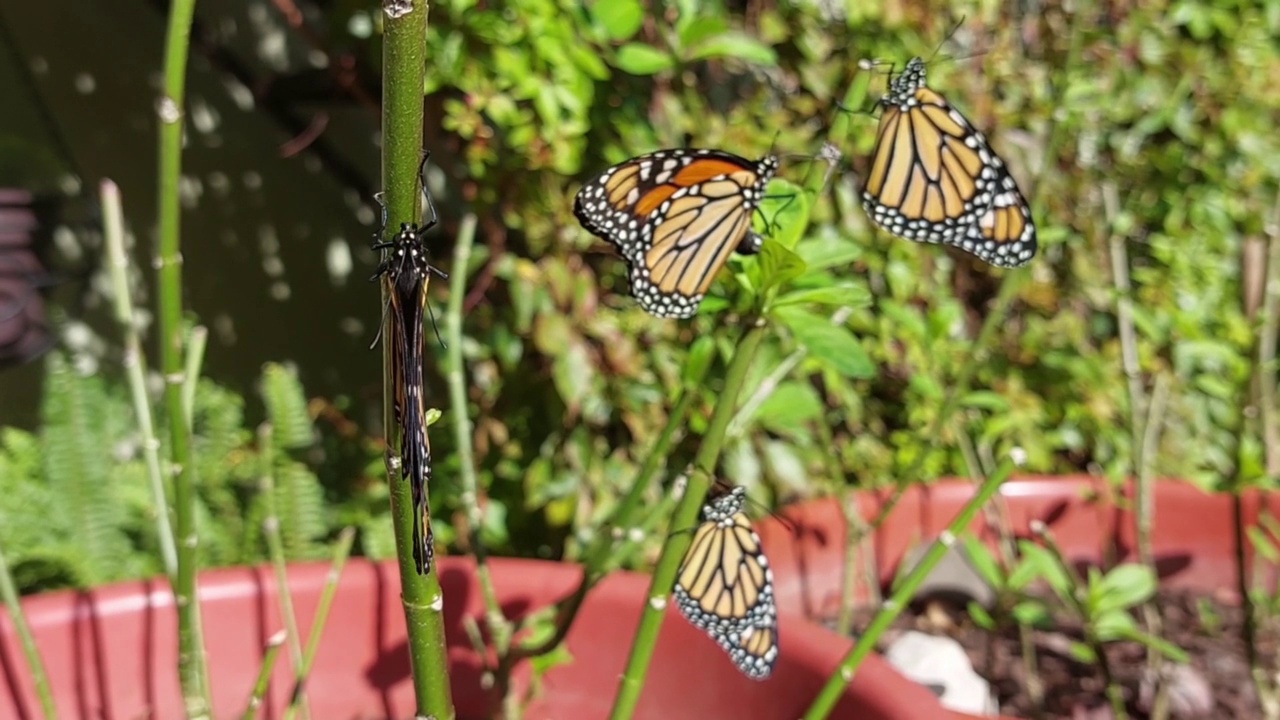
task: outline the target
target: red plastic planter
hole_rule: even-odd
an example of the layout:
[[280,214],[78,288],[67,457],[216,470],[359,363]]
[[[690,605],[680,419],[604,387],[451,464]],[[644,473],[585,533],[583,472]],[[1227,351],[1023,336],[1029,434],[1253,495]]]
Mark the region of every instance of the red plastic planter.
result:
[[[1035,519],[1046,523],[1070,561],[1091,564],[1135,559],[1135,525],[1132,513],[1133,486],[1124,488],[1125,503],[1116,503],[1110,483],[1090,476],[1014,478],[1003,486],[1000,493],[1015,537],[1031,537],[1029,525]],[[1208,494],[1185,482],[1163,480],[1155,485],[1153,550],[1163,586],[1231,592],[1236,588],[1235,538],[1232,499],[1228,494]],[[781,512],[787,523],[769,517],[757,525],[774,572],[779,604],[814,618],[831,617],[838,613],[846,560],[847,527],[838,501],[827,499],[792,506]],[[883,583],[888,583],[905,553],[913,547],[933,540],[972,496],[976,486],[968,480],[950,480],[910,488],[874,536],[875,560]],[[1249,492],[1243,496],[1244,523],[1253,526],[1264,507],[1280,518],[1280,495]],[[862,516],[874,519],[889,492],[858,495]],[[998,535],[980,515],[970,529],[993,545]],[[1252,569],[1253,549],[1245,548]],[[1263,572],[1274,573],[1276,568],[1262,568]]]
[[[64,718],[180,718],[182,707],[175,674],[176,624],[171,595],[164,581],[117,584],[83,593],[62,592],[28,598],[24,604],[53,685],[57,705]],[[750,681],[738,674],[722,651],[669,609],[636,718],[655,720],[798,717],[851,643],[796,615],[780,618],[782,653],[775,675],[765,682]],[[321,719],[408,718],[414,713],[396,566],[353,560],[345,569],[308,687],[313,716]],[[648,587],[648,577],[620,572],[605,580],[590,596],[566,642],[574,662],[552,669],[541,681],[526,715],[527,719],[590,720],[607,715]],[[268,568],[209,571],[201,576],[200,587],[217,718],[233,718],[242,713],[267,638],[281,627],[274,581]],[[448,557],[440,563],[454,698],[460,718],[491,718],[497,700],[480,687],[480,664],[461,627],[464,615],[479,619],[482,607],[471,561]],[[967,717],[943,710],[928,689],[908,681],[874,655],[863,665],[832,717],[865,720],[929,720]],[[500,601],[508,617],[520,617],[569,593],[580,577],[576,566],[529,560],[495,559],[492,564]],[[0,613],[0,718],[36,718],[40,715],[25,663],[7,615]],[[289,577],[302,634],[307,635],[328,568],[322,564],[292,565]],[[290,689],[288,656],[281,653],[264,717],[278,717]],[[522,695],[529,689],[530,669],[519,667],[514,685]]]

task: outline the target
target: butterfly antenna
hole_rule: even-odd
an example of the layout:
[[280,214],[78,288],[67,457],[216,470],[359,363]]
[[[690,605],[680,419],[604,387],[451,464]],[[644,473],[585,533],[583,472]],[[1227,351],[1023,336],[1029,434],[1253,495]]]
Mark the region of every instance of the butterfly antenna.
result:
[[389,296],[385,304],[378,328],[378,331],[373,341],[369,347],[370,350],[376,347],[381,337],[383,330],[386,325],[390,310],[391,304]]
[[442,349],[447,349],[447,344],[443,340],[439,330],[432,306],[428,301],[427,304],[427,311],[432,324],[434,333]]
[[383,241],[388,219],[388,209],[384,199],[386,193],[379,191],[373,196],[380,208],[380,215],[381,219],[379,228],[374,235],[374,240],[373,249],[379,249],[387,246]]

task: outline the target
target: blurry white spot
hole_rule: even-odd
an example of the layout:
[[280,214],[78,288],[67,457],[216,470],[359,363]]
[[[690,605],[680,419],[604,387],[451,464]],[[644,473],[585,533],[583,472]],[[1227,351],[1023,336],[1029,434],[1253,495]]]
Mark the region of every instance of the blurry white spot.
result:
[[96,88],[96,82],[92,75],[85,73],[80,73],[75,76],[74,83],[75,89],[82,94],[87,95],[93,93]]
[[261,225],[258,229],[258,238],[259,250],[265,256],[273,256],[279,254],[280,244],[274,227],[269,225]]
[[43,75],[47,73],[49,69],[48,61],[41,56],[31,58],[30,63],[30,68],[33,73],[37,75]]
[[237,339],[234,324],[233,318],[225,313],[217,315],[212,324],[214,331],[220,341],[225,345],[234,345]]
[[194,129],[202,133],[212,132],[219,125],[219,120],[216,110],[201,98],[193,98],[190,104],[189,116]]
[[1013,447],[1010,452],[1010,458],[1016,466],[1024,466],[1027,460],[1027,453],[1022,447]]
[[52,238],[61,255],[66,259],[70,261],[78,261],[83,257],[84,253],[76,235],[66,226],[59,225],[53,230]]
[[649,600],[649,605],[654,609],[660,611],[664,610],[667,604],[667,598],[663,595],[658,597],[651,597]]
[[339,329],[344,333],[353,337],[358,337],[364,334],[364,323],[361,319],[354,317],[345,317],[339,321]]
[[262,186],[262,178],[260,174],[256,172],[250,171],[243,174],[243,183],[246,189],[251,190],[259,190]]
[[80,193],[82,186],[82,180],[78,175],[72,174],[65,174],[58,179],[59,188],[68,195],[76,195]]
[[230,189],[230,181],[226,174],[219,171],[215,171],[208,174],[205,182],[208,188],[215,194],[221,197],[225,197],[228,193]]
[[257,47],[260,59],[277,71],[285,71],[288,67],[287,44],[287,35],[276,27],[264,32],[259,41]]
[[307,54],[308,63],[315,68],[323,68],[328,67],[329,63],[328,55],[324,52],[319,50],[313,50]]
[[283,263],[278,256],[270,256],[264,258],[262,262],[263,269],[268,277],[281,277],[284,273],[284,267]]
[[200,198],[203,194],[203,184],[198,176],[184,175],[180,178],[179,189],[179,196],[183,207],[189,209],[196,207]]
[[361,11],[353,13],[348,20],[348,33],[357,38],[364,39],[371,38],[373,31],[373,24],[372,20],[367,13]]
[[341,285],[352,273],[353,263],[350,247],[346,241],[335,237],[328,244],[326,248],[326,263],[330,276]]
[[363,205],[356,210],[356,219],[363,225],[371,225],[378,221],[378,216],[372,208],[367,205]]
[[243,111],[252,111],[256,105],[252,91],[247,87],[238,81],[228,78],[224,78],[224,83],[225,89],[228,95],[237,108]]
[[271,284],[269,292],[272,298],[279,301],[287,300],[291,294],[290,286],[285,281],[279,281]]
[[179,121],[181,117],[180,110],[171,97],[164,96],[159,99],[157,110],[158,115],[162,123],[169,124],[175,123]]

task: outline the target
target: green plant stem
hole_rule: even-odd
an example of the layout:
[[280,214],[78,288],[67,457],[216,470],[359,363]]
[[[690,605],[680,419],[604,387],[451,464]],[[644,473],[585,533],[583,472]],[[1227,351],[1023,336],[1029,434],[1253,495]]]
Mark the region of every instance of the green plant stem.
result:
[[766,324],[759,320],[744,336],[729,367],[724,385],[708,428],[700,444],[695,461],[695,471],[689,474],[688,485],[673,514],[668,533],[651,582],[646,605],[637,629],[628,661],[610,717],[614,720],[626,720],[633,715],[653,653],[669,596],[681,561],[691,541],[691,534],[679,530],[693,527],[713,478],[728,425],[733,415],[750,366],[766,332]]
[[287,631],[281,630],[271,636],[267,642],[259,672],[245,710],[241,716],[241,720],[256,720],[264,698],[269,687],[270,681],[279,652],[287,637]]
[[[387,11],[404,4],[384,2],[383,75],[383,179],[389,227],[394,228],[405,222],[420,222],[421,200],[417,174],[422,152],[423,90],[427,58],[426,41],[428,2],[419,0],[404,15]],[[443,611],[444,602],[437,571],[418,576],[412,554],[415,511],[408,482],[401,481],[397,460],[400,450],[399,433],[388,431],[387,465],[393,526],[398,545],[402,596],[418,715],[443,720],[455,718],[450,688]],[[392,368],[391,343],[383,343],[384,428],[397,428],[393,411],[394,378]],[[385,307],[391,287],[383,280],[381,307]],[[433,479],[440,483],[444,478],[437,473]],[[463,406],[454,412],[466,412]]]
[[184,372],[187,379],[183,386],[182,391],[185,421],[190,432],[192,427],[195,397],[207,343],[208,332],[206,327],[198,325],[191,328],[187,340],[187,349]]
[[636,515],[642,509],[645,492],[667,453],[676,431],[683,427],[697,393],[687,384],[653,447],[646,456],[641,468],[623,499],[600,526],[584,554],[583,577],[574,593],[559,603],[555,632],[551,637],[534,645],[516,647],[500,665],[499,676],[504,677],[518,660],[542,655],[554,650],[566,637],[587,594],[609,569],[623,565],[652,528],[654,517],[667,507],[665,494],[656,511],[648,516],[648,522],[637,524]]
[[[480,489],[476,471],[466,389],[466,368],[463,352],[462,320],[468,273],[468,267],[476,231],[477,219],[474,213],[468,213],[462,220],[454,245],[449,297],[445,320],[445,339],[448,363],[447,380],[462,487],[461,498],[467,513],[469,530],[468,545],[475,558],[477,577],[485,607],[485,620],[501,667],[503,658],[509,655],[512,627],[503,614],[492,578],[482,537],[484,514],[480,504]],[[508,691],[507,676],[495,677],[508,719],[518,717],[517,695]]]
[[163,90],[158,109],[158,251],[156,259],[159,289],[160,353],[169,426],[174,494],[177,558],[177,570],[172,584],[178,619],[178,671],[186,716],[191,720],[203,720],[211,715],[210,689],[207,682],[205,649],[201,638],[196,580],[198,538],[195,524],[196,480],[191,448],[191,432],[186,422],[181,389],[186,381],[183,371],[182,296],[179,187],[181,168],[186,69],[195,0],[174,0],[170,3],[165,48]]
[[946,395],[941,406],[929,426],[924,436],[929,439],[929,446],[917,455],[870,526],[870,531],[878,530],[908,489],[915,482],[931,451],[936,445],[941,432],[955,411],[961,398],[967,391],[977,369],[984,364],[988,346],[996,333],[1003,325],[1007,313],[1020,288],[1025,275],[1021,273],[1011,273],[1005,275],[1002,279],[999,293],[972,346],[972,350]]
[[1081,595],[1088,591],[1086,582],[1066,558],[1047,525],[1037,519],[1031,523],[1030,529],[1042,540],[1057,564],[1069,580],[1070,588],[1063,596],[1064,601],[1068,603],[1081,622],[1085,643],[1098,660],[1100,670],[1103,675],[1106,694],[1111,703],[1113,715],[1116,720],[1128,720],[1122,689],[1117,682],[1105,652],[1104,645],[1098,637],[1091,620],[1090,612]]
[[820,720],[827,717],[839,699],[846,685],[851,682],[859,666],[872,651],[883,633],[906,607],[922,583],[952,545],[956,542],[957,536],[969,527],[977,513],[995,494],[1012,473],[1015,466],[1013,460],[1005,460],[979,487],[976,493],[926,551],[921,559],[899,583],[889,600],[885,602],[852,648],[829,678],[803,717],[806,720]]
[[[281,616],[284,623],[290,657],[296,673],[302,666],[303,658],[301,639],[288,582],[287,562],[281,536],[274,478],[274,467],[272,430],[270,424],[264,423],[258,428],[258,442],[261,455],[262,469],[260,488],[266,508],[266,516],[263,521],[263,531],[277,587]],[[309,707],[303,706],[304,717],[309,717]]]
[[330,569],[316,609],[306,648],[302,656],[302,661],[297,670],[297,676],[290,703],[284,715],[285,720],[291,720],[299,706],[306,707],[305,686],[316,655],[343,569],[349,556],[355,535],[354,528],[347,526],[341,531],[334,546]]
[[149,485],[155,510],[156,533],[166,574],[172,583],[177,574],[177,556],[170,519],[170,505],[167,499],[159,455],[160,443],[156,435],[145,379],[146,365],[131,297],[127,273],[130,264],[124,245],[124,223],[119,188],[112,180],[104,179],[100,184],[100,196],[103,210],[104,232],[109,272],[114,298],[114,316],[121,329],[124,340],[123,362],[139,429]]
[[58,715],[42,658],[21,604],[20,598],[4,553],[0,548],[0,594],[7,608],[28,664],[34,689],[40,702],[45,720],[56,720]]

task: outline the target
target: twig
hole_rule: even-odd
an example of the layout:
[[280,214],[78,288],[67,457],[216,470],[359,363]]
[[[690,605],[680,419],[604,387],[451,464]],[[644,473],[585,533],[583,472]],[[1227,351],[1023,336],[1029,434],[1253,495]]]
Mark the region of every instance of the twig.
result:
[[268,639],[259,672],[245,710],[242,714],[242,720],[255,720],[261,707],[270,683],[271,676],[281,647],[286,639],[287,633],[284,629],[275,633]]
[[189,432],[193,427],[194,401],[207,343],[208,332],[206,327],[198,325],[191,328],[188,338],[184,372],[186,379],[183,385],[182,392],[184,411],[184,416]]
[[178,617],[178,672],[187,719],[204,720],[212,713],[211,691],[207,681],[205,649],[202,638],[196,582],[198,538],[195,521],[196,488],[195,465],[192,461],[190,428],[185,421],[182,387],[186,380],[183,370],[182,295],[179,186],[181,170],[186,71],[195,0],[171,0],[165,46],[163,90],[158,106],[159,134],[157,189],[158,233],[157,269],[161,368],[165,382],[165,396],[170,428],[171,471],[173,475],[177,557],[177,571],[172,585]]
[[297,676],[290,703],[284,715],[285,720],[292,720],[294,714],[300,705],[306,710],[305,688],[318,648],[343,569],[350,553],[355,534],[354,528],[347,526],[341,531],[334,546],[330,569],[317,606],[306,648],[303,654],[301,665],[297,667]]
[[[258,441],[262,465],[260,488],[266,508],[266,515],[263,520],[262,526],[276,582],[281,614],[286,630],[290,658],[296,673],[302,666],[303,658],[301,640],[288,582],[287,563],[281,537],[275,485],[272,431],[269,423],[264,423],[258,427]],[[309,717],[309,708],[304,704],[303,711],[304,717]]]
[[6,605],[28,664],[34,688],[41,705],[45,720],[56,720],[58,715],[42,658],[27,620],[5,555],[0,548],[0,595]]
[[828,715],[835,705],[847,684],[852,681],[859,666],[872,651],[882,635],[906,607],[922,583],[956,540],[959,533],[965,532],[978,512],[995,494],[1012,473],[1015,462],[1007,458],[993,474],[980,485],[976,493],[932,543],[915,566],[899,582],[890,599],[885,602],[854,645],[828,679],[804,715],[804,720],[820,720]]
[[108,266],[114,297],[114,314],[123,334],[124,344],[123,365],[126,371],[135,417],[138,423],[149,487],[154,507],[157,537],[166,574],[172,583],[177,573],[177,555],[170,519],[170,504],[167,500],[159,455],[160,443],[155,433],[146,383],[146,360],[142,349],[127,276],[129,262],[124,246],[124,225],[119,188],[112,180],[104,179],[100,185]]

